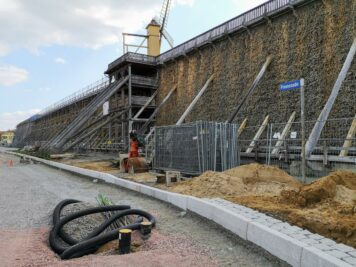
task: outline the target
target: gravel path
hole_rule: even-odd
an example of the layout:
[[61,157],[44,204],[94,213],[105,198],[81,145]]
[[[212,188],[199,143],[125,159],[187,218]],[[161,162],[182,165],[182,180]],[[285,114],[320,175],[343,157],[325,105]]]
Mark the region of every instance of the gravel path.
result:
[[[253,245],[244,241],[211,222],[190,213],[186,214],[173,206],[134,192],[111,185],[102,183],[94,183],[90,179],[51,168],[41,164],[19,164],[19,158],[5,154],[0,152],[0,229],[30,229],[34,228],[47,229],[51,223],[51,214],[53,209],[58,202],[66,198],[73,198],[88,202],[95,203],[95,197],[100,193],[107,195],[117,204],[127,204],[135,208],[143,209],[155,215],[158,221],[156,231],[162,236],[176,236],[185,239],[209,254],[216,261],[218,266],[286,266],[286,264]],[[183,246],[177,246],[175,253],[185,253]],[[13,160],[15,166],[11,167],[7,166],[8,160]],[[0,234],[0,249],[3,241]]]

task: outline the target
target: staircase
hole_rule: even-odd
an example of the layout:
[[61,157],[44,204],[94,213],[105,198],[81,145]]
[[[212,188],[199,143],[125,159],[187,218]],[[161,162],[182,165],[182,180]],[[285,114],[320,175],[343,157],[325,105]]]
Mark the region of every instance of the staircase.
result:
[[111,84],[105,89],[98,94],[78,115],[60,134],[56,136],[51,140],[46,145],[43,149],[48,150],[60,151],[63,147],[69,140],[88,120],[96,111],[100,107],[115,93],[128,81],[129,77],[127,76],[118,81]]

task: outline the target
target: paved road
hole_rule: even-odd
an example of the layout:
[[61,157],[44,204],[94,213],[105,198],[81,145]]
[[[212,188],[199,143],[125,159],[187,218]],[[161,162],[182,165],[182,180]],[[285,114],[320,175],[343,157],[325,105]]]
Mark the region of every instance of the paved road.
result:
[[[92,180],[62,171],[40,164],[19,164],[19,158],[5,154],[0,151],[0,228],[7,229],[11,228],[22,229],[38,227],[48,227],[51,223],[51,212],[58,202],[66,198],[73,198],[95,203],[95,197],[100,193],[107,195],[117,204],[128,204],[135,208],[146,210],[157,216],[157,231],[164,235],[177,235],[187,238],[194,244],[207,250],[217,261],[219,266],[285,266],[279,260],[251,244],[240,239],[211,222],[189,213],[185,215],[178,209],[170,205],[137,193],[111,185],[102,183],[96,184]],[[7,166],[8,160],[13,160],[15,166],[11,167]]]

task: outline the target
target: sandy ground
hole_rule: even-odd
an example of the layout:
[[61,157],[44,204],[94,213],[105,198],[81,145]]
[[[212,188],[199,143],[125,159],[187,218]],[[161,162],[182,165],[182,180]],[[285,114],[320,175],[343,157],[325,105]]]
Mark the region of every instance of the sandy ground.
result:
[[298,226],[356,248],[356,173],[344,171],[338,171],[307,185],[303,185],[297,180],[278,168],[256,164],[249,164],[220,173],[214,172],[207,172],[189,181],[179,183],[169,187],[163,185],[157,186],[163,189],[199,197],[218,197],[256,209]]
[[124,173],[120,173],[119,168],[112,164],[118,160],[117,155],[113,154],[106,155],[100,152],[95,153],[90,153],[86,155],[76,155],[72,158],[67,158],[57,159],[53,160],[59,162],[66,164],[71,165],[82,168],[103,172],[111,174],[118,177],[123,178],[140,183],[149,185],[153,185],[156,183],[157,179],[156,175],[148,172],[144,173],[132,174]]
[[[238,238],[215,224],[190,213],[186,214],[168,204],[147,197],[131,191],[122,189],[112,185],[93,183],[91,180],[48,167],[40,164],[19,164],[18,158],[0,153],[0,178],[1,182],[0,193],[0,252],[1,266],[143,266],[282,266],[287,265],[253,245]],[[95,203],[95,197],[100,193],[107,195],[117,204],[128,204],[136,208],[146,210],[156,216],[158,222],[150,244],[144,250],[125,256],[114,256],[93,255],[74,260],[62,261],[49,249],[47,242],[47,235],[51,222],[51,213],[56,204],[61,200],[67,198],[74,198],[91,203]],[[14,167],[8,167],[6,163],[10,159],[14,161]]]

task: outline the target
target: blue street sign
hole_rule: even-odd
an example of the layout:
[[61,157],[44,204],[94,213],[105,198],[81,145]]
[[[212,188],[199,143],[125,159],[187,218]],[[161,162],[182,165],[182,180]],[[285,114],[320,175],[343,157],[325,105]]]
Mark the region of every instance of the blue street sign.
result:
[[296,81],[292,81],[286,82],[282,84],[280,84],[280,91],[284,91],[296,89],[300,89],[302,86],[301,80],[294,80]]

